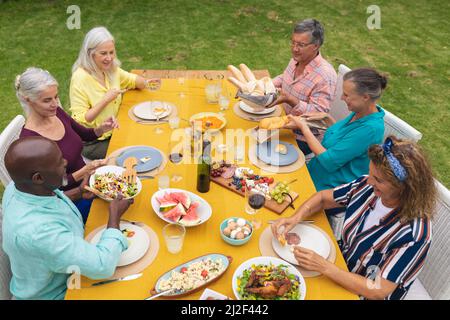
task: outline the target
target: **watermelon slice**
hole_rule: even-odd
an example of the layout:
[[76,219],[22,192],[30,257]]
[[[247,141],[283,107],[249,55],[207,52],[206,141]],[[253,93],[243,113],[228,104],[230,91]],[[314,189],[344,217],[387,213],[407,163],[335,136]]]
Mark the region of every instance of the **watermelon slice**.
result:
[[194,225],[198,224],[201,220],[198,216],[196,209],[198,208],[199,204],[200,203],[194,202],[193,202],[189,208],[184,216],[178,221],[182,224],[187,226]]
[[178,203],[169,201],[165,201],[165,202],[160,203],[159,211],[162,212],[166,212],[174,208],[178,205]]
[[172,209],[171,209],[163,214],[164,217],[174,222],[178,222],[182,216],[186,214],[186,212],[182,205],[179,203]]
[[187,194],[183,192],[171,192],[170,195],[171,200],[182,204],[186,210],[187,209],[190,208],[191,204],[191,200],[188,194]]

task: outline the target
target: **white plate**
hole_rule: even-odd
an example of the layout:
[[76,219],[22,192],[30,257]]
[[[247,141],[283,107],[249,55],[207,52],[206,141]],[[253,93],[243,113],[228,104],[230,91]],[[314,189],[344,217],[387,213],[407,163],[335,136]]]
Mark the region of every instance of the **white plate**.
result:
[[[125,222],[120,222],[120,230],[127,229],[136,232],[131,238],[127,238],[128,242],[128,249],[122,252],[120,259],[118,263],[117,267],[128,265],[135,262],[143,257],[148,250],[150,245],[150,240],[147,233],[141,227]],[[100,240],[103,233],[106,229],[102,229],[93,237],[90,243],[96,245]]]
[[[89,183],[90,188],[94,188],[95,178],[95,174],[102,174],[110,172],[116,174],[121,175],[125,169],[125,168],[117,166],[111,165],[107,165],[109,166],[98,167],[100,168],[96,169],[95,173],[90,176]],[[137,188],[138,188],[137,192],[134,196],[129,198],[129,199],[134,198],[141,192],[142,188],[142,184],[138,176],[136,179]],[[105,198],[106,197],[98,196],[101,198],[106,201],[112,201]]]
[[251,107],[244,102],[242,101],[239,102],[239,107],[244,111],[248,113],[260,115],[263,115],[271,113],[275,111],[276,107],[276,106],[269,108],[262,109],[261,111],[256,110]]
[[[301,238],[299,246],[316,252],[318,254],[327,259],[330,253],[331,248],[328,240],[320,231],[313,227],[305,224],[299,224],[289,231],[289,232],[298,234],[297,235]],[[283,259],[293,264],[298,265],[298,263],[294,256],[293,252],[291,250],[292,245],[281,245],[279,241],[272,236],[272,246],[276,253]]]
[[172,112],[173,106],[172,104],[166,102],[156,101],[147,101],[136,105],[133,109],[133,112],[136,117],[147,120],[156,120],[157,118],[155,114],[152,111],[153,108],[156,107],[164,108],[167,111],[165,111],[158,117],[161,119],[167,116]]
[[298,277],[300,284],[299,288],[300,292],[299,300],[304,300],[306,295],[306,284],[304,279],[300,272],[292,265],[283,260],[274,257],[264,256],[259,256],[261,257],[256,257],[248,260],[242,263],[235,271],[232,278],[232,286],[233,292],[237,300],[242,300],[237,290],[238,287],[237,282],[238,277],[241,277],[245,269],[249,269],[253,265],[263,264],[268,265],[271,263],[276,266],[282,265],[286,265],[288,267],[287,270],[290,274],[293,274]]
[[207,300],[207,298],[212,298],[216,300],[230,300],[230,298],[216,291],[206,288],[203,292],[199,299],[200,300]]
[[163,189],[156,192],[152,195],[151,200],[151,204],[154,211],[157,215],[159,217],[163,220],[169,223],[174,223],[173,221],[168,219],[164,217],[162,213],[160,213],[159,208],[160,204],[156,198],[164,195],[164,193],[179,192],[183,192],[189,195],[192,202],[198,202],[199,204],[196,211],[199,218],[200,218],[200,223],[193,225],[183,225],[186,227],[190,227],[197,226],[205,222],[210,218],[212,213],[212,209],[208,202],[196,194],[186,190],[173,188],[166,188],[168,189]]

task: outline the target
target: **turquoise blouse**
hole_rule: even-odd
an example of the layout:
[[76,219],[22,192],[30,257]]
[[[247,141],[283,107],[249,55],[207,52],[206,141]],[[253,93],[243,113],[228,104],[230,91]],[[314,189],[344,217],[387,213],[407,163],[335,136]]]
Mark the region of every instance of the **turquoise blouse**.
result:
[[110,277],[114,272],[122,251],[127,249],[128,245],[127,241],[119,230],[111,228],[105,231],[97,245],[90,244],[84,240],[84,229],[81,216],[78,210],[68,198],[59,190],[54,190],[55,196],[38,196],[22,192],[16,189],[14,183],[10,183],[5,190],[3,197],[3,248],[10,260],[12,275],[10,290],[14,297],[18,299],[64,299],[67,288],[67,281],[71,272],[78,271],[83,275],[93,279],[101,279]]
[[385,112],[381,107],[377,105],[378,112],[369,115],[351,122],[350,121],[356,113],[353,112],[347,117],[328,128],[325,133],[322,144],[326,151],[312,159],[307,166],[317,191],[333,188],[342,184],[350,182],[363,175],[368,174],[369,168],[368,148],[372,145],[381,143],[384,135],[384,119]]

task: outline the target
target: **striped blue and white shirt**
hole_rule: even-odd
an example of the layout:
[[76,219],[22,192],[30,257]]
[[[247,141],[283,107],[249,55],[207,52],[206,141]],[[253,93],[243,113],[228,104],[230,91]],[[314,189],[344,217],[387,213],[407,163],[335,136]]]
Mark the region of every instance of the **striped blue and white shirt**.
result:
[[431,243],[432,231],[430,219],[420,218],[401,223],[398,211],[394,209],[383,217],[378,225],[373,226],[362,232],[367,217],[374,209],[378,197],[374,195],[373,187],[367,183],[367,176],[363,176],[353,181],[335,188],[333,195],[336,202],[346,207],[345,219],[342,234],[341,250],[350,272],[375,279],[374,275],[379,275],[383,278],[399,285],[386,299],[403,299],[422,268]]

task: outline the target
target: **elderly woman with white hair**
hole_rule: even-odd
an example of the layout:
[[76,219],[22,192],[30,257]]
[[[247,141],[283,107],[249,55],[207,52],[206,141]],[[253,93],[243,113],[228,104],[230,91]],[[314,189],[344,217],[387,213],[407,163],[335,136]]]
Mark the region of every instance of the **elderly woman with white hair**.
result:
[[84,191],[81,184],[96,168],[105,164],[105,160],[96,160],[86,164],[81,155],[83,146],[82,141],[94,141],[117,126],[116,121],[111,117],[107,118],[97,128],[87,128],[79,124],[70,117],[61,107],[58,95],[58,83],[48,71],[39,68],[31,67],[17,77],[15,83],[16,95],[24,110],[26,117],[26,122],[20,133],[20,137],[35,136],[42,136],[56,142],[67,162],[67,184],[61,188],[72,199],[86,221],[92,200],[83,198]]
[[[127,72],[120,68],[121,64],[116,55],[115,40],[109,31],[103,27],[96,27],[89,31],[86,35],[77,59],[72,68],[72,75],[70,87],[70,108],[73,118],[79,123],[87,127],[96,127],[108,118],[117,116],[122,99],[121,95],[125,90],[150,88],[155,89],[160,86],[160,79],[147,79],[135,74]],[[94,141],[85,143],[82,154],[89,159],[99,159],[105,157],[112,132],[108,132]]]

